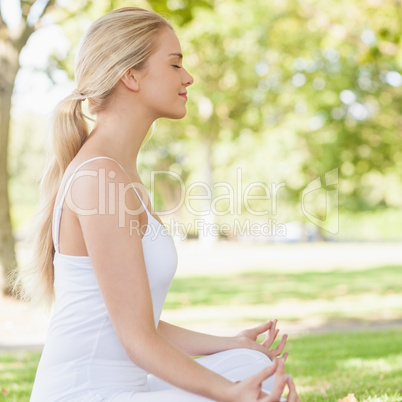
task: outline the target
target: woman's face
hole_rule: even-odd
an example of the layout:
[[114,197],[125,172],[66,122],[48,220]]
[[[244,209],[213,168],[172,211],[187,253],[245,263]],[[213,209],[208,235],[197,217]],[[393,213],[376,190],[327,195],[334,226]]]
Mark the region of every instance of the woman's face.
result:
[[141,73],[141,77],[139,85],[142,100],[146,108],[155,113],[155,118],[163,117],[167,118],[178,119],[185,117],[186,111],[187,94],[186,88],[193,83],[193,78],[185,69],[182,64],[182,56],[180,44],[176,36],[172,30],[167,28],[162,31],[157,39],[158,47],[155,53],[149,58],[147,66]]

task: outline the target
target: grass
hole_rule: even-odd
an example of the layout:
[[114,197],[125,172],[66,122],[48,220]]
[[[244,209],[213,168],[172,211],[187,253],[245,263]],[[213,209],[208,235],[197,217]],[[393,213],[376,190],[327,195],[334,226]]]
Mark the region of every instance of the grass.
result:
[[29,401],[29,399],[36,371],[40,356],[40,352],[20,351],[15,352],[0,352],[0,401],[20,402]]
[[[360,329],[363,320],[369,323],[400,319],[402,315],[402,268],[398,266],[382,266],[375,268],[322,272],[307,270],[303,272],[289,272],[257,270],[223,276],[176,277],[173,282],[165,304],[167,314],[177,315],[181,321],[175,323],[187,326],[217,322],[221,325],[229,322],[234,325],[261,321],[272,318],[280,318],[279,328],[284,321],[294,321],[305,324],[307,320],[321,318],[325,325],[341,321],[345,323],[359,321]],[[402,328],[398,329],[362,330],[355,332],[333,332],[322,334],[290,335],[286,349],[290,354],[287,364],[288,370],[294,376],[302,401],[336,401],[353,393],[359,402],[393,402],[402,401]],[[40,355],[38,352],[20,351],[16,352],[0,352],[0,401],[28,401]]]
[[315,272],[311,271],[294,273],[277,271],[264,272],[258,271],[222,276],[178,277],[174,279],[165,304],[164,314],[167,320],[175,320],[176,324],[187,325],[218,322],[234,326],[250,325],[274,318],[279,318],[281,322],[306,325],[307,319],[315,323],[314,327],[320,326],[331,327],[339,325],[370,325],[402,318],[402,293],[400,287],[402,280],[402,268],[398,266],[383,266],[377,268],[323,272]]
[[400,283],[402,283],[402,266],[383,266],[377,268],[352,271],[308,272],[290,273],[257,271],[221,277],[214,276],[186,277],[179,277],[174,279],[165,304],[165,308],[172,309],[190,306],[205,305],[212,305],[217,306],[230,304],[248,305],[271,304],[290,299],[296,299],[300,301],[321,300],[333,300],[340,297],[374,294],[381,296],[400,293]]
[[305,335],[294,338],[290,337],[288,348],[290,354],[288,360],[288,371],[293,374],[303,401],[336,401],[340,398],[344,398],[350,393],[354,394],[358,401],[402,401],[402,330],[380,330],[382,331],[349,332]]
[[[359,402],[365,401],[392,402],[402,401],[402,330],[382,330],[380,331],[350,332],[319,334],[314,334],[290,337],[287,348],[290,354],[287,364],[288,370],[294,376],[302,401],[314,402],[325,401],[337,401],[352,392]],[[0,353],[0,401],[26,402],[29,398],[40,353],[25,351]]]

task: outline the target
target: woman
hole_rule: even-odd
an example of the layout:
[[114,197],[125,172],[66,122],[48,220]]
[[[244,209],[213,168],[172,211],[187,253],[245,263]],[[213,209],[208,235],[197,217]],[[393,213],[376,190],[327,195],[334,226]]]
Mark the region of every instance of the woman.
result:
[[[144,139],[153,122],[160,117],[179,119],[186,115],[186,88],[193,83],[193,78],[183,67],[180,45],[171,25],[157,13],[136,8],[126,8],[111,12],[94,23],[82,40],[76,63],[77,89],[57,106],[52,128],[54,156],[42,180],[41,190],[43,203],[35,251],[35,259],[30,272],[25,274],[37,294],[51,300],[55,292],[55,308],[48,335],[36,376],[31,401],[190,401],[278,401],[286,385],[290,388],[288,401],[299,401],[291,377],[284,372],[285,357],[279,358],[286,341],[285,335],[276,349],[269,350],[277,334],[276,321],[271,321],[232,337],[217,337],[190,331],[169,324],[159,319],[167,292],[176,269],[177,257],[173,242],[156,214],[151,212],[151,205],[136,168],[137,155]],[[97,117],[90,134],[80,104],[88,98],[90,112]],[[257,335],[267,331],[266,340],[261,345],[256,342]],[[208,355],[196,361],[190,356]]]

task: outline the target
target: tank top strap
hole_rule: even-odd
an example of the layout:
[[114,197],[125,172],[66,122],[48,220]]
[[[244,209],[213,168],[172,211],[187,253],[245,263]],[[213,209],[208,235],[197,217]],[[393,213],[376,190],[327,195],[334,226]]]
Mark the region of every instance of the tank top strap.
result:
[[[69,188],[74,179],[75,176],[81,167],[90,162],[99,159],[108,159],[113,161],[117,163],[124,172],[125,171],[121,164],[114,159],[109,157],[103,156],[98,156],[85,161],[80,164],[74,171],[71,175],[66,182],[63,194],[58,205],[54,207],[54,232],[53,239],[55,250],[59,253],[59,239],[60,223],[62,211],[63,204]],[[142,202],[141,198],[139,197],[141,202]],[[137,194],[139,193],[135,190]]]
[[148,209],[146,205],[139,194],[134,184],[132,186],[138,197],[145,210],[147,213],[148,216],[151,213],[148,210]]

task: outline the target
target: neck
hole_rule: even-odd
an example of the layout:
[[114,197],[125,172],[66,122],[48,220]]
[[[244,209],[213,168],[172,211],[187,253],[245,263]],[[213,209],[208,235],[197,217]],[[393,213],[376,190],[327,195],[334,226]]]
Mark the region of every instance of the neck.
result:
[[103,152],[112,156],[124,166],[136,170],[137,160],[138,154],[142,144],[155,118],[149,115],[143,110],[135,109],[128,103],[114,101],[110,103],[108,108],[98,114],[96,120],[94,127],[88,139],[87,143],[91,143],[91,147],[97,146],[99,152]]

